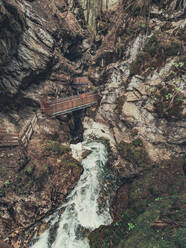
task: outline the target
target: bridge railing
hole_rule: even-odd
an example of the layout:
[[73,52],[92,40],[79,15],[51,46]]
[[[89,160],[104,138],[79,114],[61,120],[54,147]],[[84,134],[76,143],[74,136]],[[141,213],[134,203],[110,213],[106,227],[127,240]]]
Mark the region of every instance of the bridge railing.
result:
[[56,99],[55,101],[48,102],[45,98],[45,102],[41,102],[41,108],[43,112],[49,116],[53,116],[56,114],[74,111],[74,110],[83,108],[84,106],[87,107],[97,102],[98,98],[97,94],[93,93],[88,93],[80,95],[64,98],[60,99]]
[[95,96],[96,96],[98,95],[92,92],[88,92],[90,93],[86,93],[72,96],[68,97],[60,98],[56,98],[56,99],[52,101],[48,101],[49,106],[50,105],[62,102],[68,102],[74,99],[81,99],[83,94],[84,96],[85,94],[85,98],[88,98],[94,95]]
[[31,121],[27,122],[27,123],[19,134],[19,140],[22,145],[26,148],[28,145],[29,141],[31,138],[31,137],[35,130],[36,124],[37,126],[38,118],[38,114],[36,113],[32,119]]

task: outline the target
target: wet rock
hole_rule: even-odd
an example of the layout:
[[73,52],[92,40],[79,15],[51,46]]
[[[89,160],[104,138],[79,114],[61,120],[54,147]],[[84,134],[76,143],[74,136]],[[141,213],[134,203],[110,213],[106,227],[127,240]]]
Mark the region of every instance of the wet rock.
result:
[[125,185],[121,187],[120,187],[116,193],[116,195],[113,201],[112,211],[113,211],[115,219],[116,218],[120,216],[118,215],[120,215],[127,209],[128,205],[128,187],[129,186]]
[[75,145],[71,144],[72,152],[72,156],[80,162],[85,158],[91,153],[91,151],[84,148],[82,144],[83,143],[79,143]]

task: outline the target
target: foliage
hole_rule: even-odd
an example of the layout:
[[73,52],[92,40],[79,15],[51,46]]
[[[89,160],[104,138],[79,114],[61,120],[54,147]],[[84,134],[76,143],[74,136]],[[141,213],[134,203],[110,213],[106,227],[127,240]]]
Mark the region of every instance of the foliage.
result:
[[127,143],[123,141],[120,142],[118,146],[118,150],[121,156],[122,157],[126,160],[132,163],[133,163],[134,166],[146,167],[149,163],[149,158],[147,153],[143,145],[142,139],[138,138],[131,143]]
[[30,166],[28,167],[24,170],[26,175],[28,175],[28,176],[33,174],[35,167],[34,166]]
[[61,166],[62,170],[64,167],[69,167],[76,168],[80,166],[81,165],[77,160],[70,158],[64,158],[62,161],[62,168]]
[[153,202],[146,210],[144,213],[139,216],[136,220],[136,226],[134,230],[128,237],[125,241],[122,241],[122,244],[126,244],[123,246],[126,248],[140,247],[147,248],[168,248],[170,247],[175,248],[179,247],[184,248],[186,244],[185,233],[186,229],[183,223],[183,217],[186,213],[183,206],[186,203],[183,195],[174,195],[170,197],[165,197],[161,199],[157,202]]
[[168,119],[168,120],[173,118],[177,119],[181,119],[183,117],[182,113],[183,109],[183,95],[177,87],[171,84],[166,84],[164,85],[160,84],[155,92],[154,94],[153,92],[153,98],[155,110],[159,117],[162,117]]
[[130,222],[129,221],[128,226],[129,231],[133,230],[135,227],[136,226],[132,223]]
[[10,181],[8,180],[6,180],[4,184],[6,186],[10,185]]
[[179,40],[175,37],[171,37],[160,32],[156,32],[149,38],[145,44],[143,51],[140,51],[137,56],[135,60],[130,66],[130,75],[132,76],[136,74],[140,74],[145,75],[149,74],[151,70],[155,70],[153,69],[157,68],[159,69],[166,61],[166,57],[167,58],[171,56],[175,56],[180,52],[182,51],[182,44],[180,40]]
[[71,148],[69,146],[65,145],[61,145],[59,142],[55,141],[49,141],[45,146],[45,150],[48,151],[50,151],[58,155],[61,155],[70,151],[71,151]]
[[[186,213],[184,208],[185,202],[184,184],[185,178],[183,172],[183,163],[182,159],[176,158],[169,161],[164,161],[160,164],[155,166],[151,164],[152,168],[143,175],[141,175],[128,183],[128,207],[129,208],[117,211],[117,217],[115,217],[113,223],[109,226],[102,226],[93,232],[89,234],[90,246],[92,248],[101,248],[105,247],[114,248],[126,248],[143,247],[147,248],[151,247],[167,248],[171,247],[175,248],[179,247],[183,248],[185,244],[184,234],[186,229],[182,225],[183,217]],[[161,220],[167,220],[169,224],[162,228],[156,228],[156,223],[157,219],[161,224]],[[179,196],[178,192],[181,193]]]

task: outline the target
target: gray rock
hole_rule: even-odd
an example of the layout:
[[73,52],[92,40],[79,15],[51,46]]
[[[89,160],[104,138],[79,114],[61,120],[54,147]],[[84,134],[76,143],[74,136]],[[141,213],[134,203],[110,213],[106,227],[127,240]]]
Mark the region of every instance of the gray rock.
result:
[[10,0],[2,2],[2,6],[0,14],[1,34],[0,45],[0,54],[2,55],[0,59],[0,93],[6,94],[7,93],[13,94],[17,93],[19,89],[27,87],[32,81],[36,81],[38,76],[42,73],[46,72],[53,61],[54,41],[48,29],[47,21],[40,17],[28,3],[18,0],[15,2]]

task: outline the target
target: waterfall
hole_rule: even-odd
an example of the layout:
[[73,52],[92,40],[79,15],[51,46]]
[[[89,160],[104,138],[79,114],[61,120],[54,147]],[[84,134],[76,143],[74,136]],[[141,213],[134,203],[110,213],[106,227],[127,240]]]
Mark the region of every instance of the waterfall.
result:
[[[80,178],[80,179],[76,186],[72,191],[67,198],[67,202],[60,207],[57,211],[58,211],[62,208],[66,208],[63,213],[60,217],[57,212],[53,215],[56,215],[51,224],[49,230],[46,230],[39,238],[30,248],[89,248],[88,240],[86,237],[87,231],[91,231],[97,228],[101,225],[109,225],[112,221],[111,217],[109,213],[109,206],[108,201],[103,211],[99,211],[98,200],[100,189],[103,183],[104,177],[104,166],[106,163],[108,154],[105,145],[99,142],[91,142],[89,143],[83,142],[83,148],[93,151],[82,161],[82,166],[84,167],[84,171]],[[56,223],[58,226],[54,242],[50,243],[50,232]],[[74,145],[72,149],[76,149]]]

